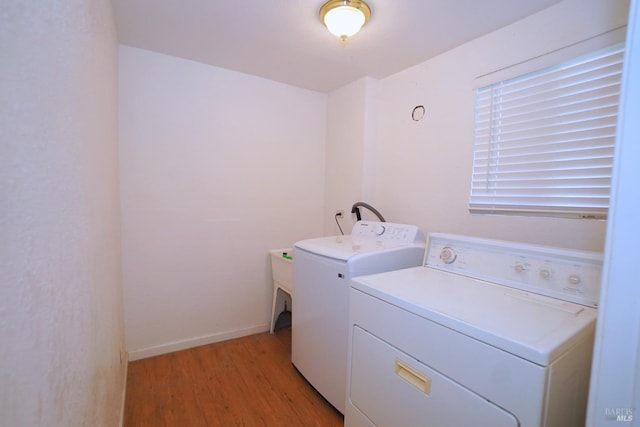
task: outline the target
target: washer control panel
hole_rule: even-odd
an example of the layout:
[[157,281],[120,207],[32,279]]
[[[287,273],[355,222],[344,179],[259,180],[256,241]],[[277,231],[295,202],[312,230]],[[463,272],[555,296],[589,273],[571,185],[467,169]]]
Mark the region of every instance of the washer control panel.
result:
[[400,224],[384,222],[368,221],[358,221],[353,226],[351,235],[352,243],[366,248],[373,247],[387,247],[400,246],[425,242],[425,235],[414,225]]
[[551,247],[436,233],[430,233],[425,258],[425,266],[439,269],[483,280],[490,282],[589,306],[596,307],[599,301],[603,253],[556,248]]

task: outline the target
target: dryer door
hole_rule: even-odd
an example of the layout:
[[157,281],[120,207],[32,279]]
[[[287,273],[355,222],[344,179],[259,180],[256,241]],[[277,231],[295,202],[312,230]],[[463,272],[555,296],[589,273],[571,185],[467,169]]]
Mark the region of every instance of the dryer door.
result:
[[[520,424],[513,415],[445,376],[432,369],[355,325],[352,340],[352,354],[350,384],[350,402],[377,427],[413,427],[419,425],[434,427],[474,427],[481,426],[504,427],[516,427]],[[347,417],[346,425],[350,424]]]

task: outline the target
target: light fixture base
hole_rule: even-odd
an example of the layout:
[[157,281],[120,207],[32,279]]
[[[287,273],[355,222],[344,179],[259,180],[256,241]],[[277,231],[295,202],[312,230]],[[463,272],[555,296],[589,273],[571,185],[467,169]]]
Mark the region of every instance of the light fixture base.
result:
[[349,37],[357,33],[369,20],[371,16],[371,10],[368,4],[361,0],[329,0],[321,7],[319,12],[321,20],[330,32],[340,38],[343,42]]

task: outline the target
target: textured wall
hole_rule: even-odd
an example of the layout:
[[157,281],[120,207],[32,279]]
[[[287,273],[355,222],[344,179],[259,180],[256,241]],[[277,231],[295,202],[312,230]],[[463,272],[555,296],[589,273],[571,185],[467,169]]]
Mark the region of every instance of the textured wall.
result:
[[120,245],[117,156],[117,45],[110,0],[0,0],[0,258],[0,426],[115,426],[119,424],[125,367],[120,361],[120,348],[123,341],[123,323],[120,272]]

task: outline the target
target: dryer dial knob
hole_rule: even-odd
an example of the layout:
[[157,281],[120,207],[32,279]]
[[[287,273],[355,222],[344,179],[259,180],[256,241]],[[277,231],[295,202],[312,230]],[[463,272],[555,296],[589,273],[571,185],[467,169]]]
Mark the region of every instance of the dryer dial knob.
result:
[[441,252],[440,255],[440,259],[446,264],[450,264],[454,262],[456,260],[457,256],[455,252],[452,248],[448,247],[444,247]]
[[581,279],[580,276],[576,275],[573,275],[569,276],[568,280],[570,284],[575,286],[580,284],[581,283]]

